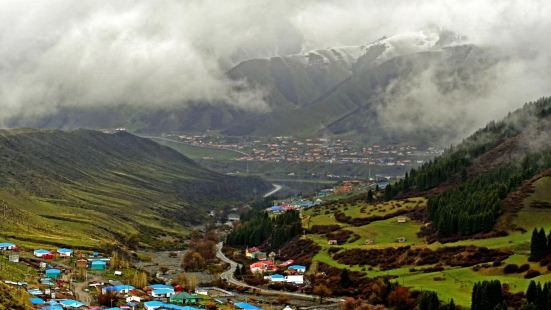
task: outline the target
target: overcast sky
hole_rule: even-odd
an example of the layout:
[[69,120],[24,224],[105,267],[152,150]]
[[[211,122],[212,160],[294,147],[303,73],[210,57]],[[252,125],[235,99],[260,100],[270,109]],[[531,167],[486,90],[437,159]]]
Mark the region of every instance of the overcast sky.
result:
[[[173,105],[188,101],[229,101],[236,105],[259,109],[265,108],[260,90],[235,93],[232,89],[235,83],[224,78],[224,72],[238,61],[248,58],[296,53],[317,48],[345,45],[361,45],[381,37],[426,29],[446,29],[466,35],[470,43],[495,47],[507,53],[515,66],[504,82],[513,89],[506,95],[511,100],[528,100],[548,94],[550,59],[551,1],[415,0],[390,1],[328,0],[324,1],[296,0],[158,0],[152,1],[128,0],[106,1],[45,0],[41,1],[2,0],[0,6],[0,120],[15,115],[41,115],[55,112],[59,106],[89,106],[125,104],[148,105]],[[493,102],[492,109],[510,108],[510,101],[500,105]]]

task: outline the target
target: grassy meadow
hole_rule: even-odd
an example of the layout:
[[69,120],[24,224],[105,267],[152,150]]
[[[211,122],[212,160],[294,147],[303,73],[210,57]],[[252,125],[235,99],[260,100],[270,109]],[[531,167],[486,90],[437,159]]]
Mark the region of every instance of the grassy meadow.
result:
[[[402,215],[372,222],[362,226],[354,226],[340,222],[335,218],[334,212],[339,211],[353,218],[363,218],[371,216],[384,216],[400,210],[409,210],[426,207],[425,198],[411,198],[407,201],[391,201],[386,203],[372,204],[361,202],[348,204],[337,202],[324,206],[303,211],[304,226],[310,228],[316,225],[339,225],[340,231],[348,230],[359,236],[359,239],[351,238],[346,243],[339,245],[329,245],[326,236],[322,234],[308,234],[304,236],[320,245],[321,249],[313,258],[312,271],[319,262],[364,273],[366,277],[395,276],[394,280],[405,286],[415,289],[436,291],[441,299],[446,302],[452,298],[460,306],[470,306],[472,286],[478,281],[496,279],[508,284],[513,292],[525,291],[530,281],[524,278],[524,273],[505,274],[502,267],[508,264],[529,264],[531,269],[539,271],[543,274],[533,279],[543,282],[551,280],[551,274],[545,266],[528,262],[531,232],[535,228],[544,227],[548,232],[551,227],[551,209],[535,208],[530,206],[532,201],[540,201],[551,202],[551,178],[546,177],[535,182],[535,192],[525,199],[522,209],[513,216],[513,224],[526,230],[526,232],[512,231],[506,236],[484,239],[472,239],[443,244],[438,242],[429,244],[417,235],[424,224],[416,221],[406,215]],[[414,266],[408,266],[387,270],[381,270],[377,267],[343,265],[332,258],[329,250],[364,249],[397,247],[406,245],[416,248],[428,248],[434,250],[446,247],[474,245],[473,246],[507,250],[514,253],[499,266],[453,267],[446,266],[443,271],[425,272]],[[406,223],[398,223],[398,218],[407,218]],[[395,240],[404,236],[405,242],[399,243]],[[365,240],[371,240],[368,245]],[[422,268],[433,267],[429,265]]]

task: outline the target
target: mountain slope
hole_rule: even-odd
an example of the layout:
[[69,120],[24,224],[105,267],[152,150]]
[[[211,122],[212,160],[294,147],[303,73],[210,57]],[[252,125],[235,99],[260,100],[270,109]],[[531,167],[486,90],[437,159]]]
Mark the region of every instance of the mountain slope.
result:
[[416,170],[412,170],[404,180],[387,190],[387,197],[399,195],[409,195],[423,191],[430,195],[427,217],[433,224],[431,230],[444,238],[454,238],[493,231],[501,233],[512,228],[507,225],[508,221],[522,206],[521,201],[534,191],[534,183],[551,173],[551,98],[544,98],[526,105],[522,108],[510,114],[502,121],[490,123],[457,146],[449,150],[440,157]]
[[[480,121],[472,119],[473,102],[488,95],[495,86],[496,63],[502,58],[490,49],[466,44],[463,37],[445,31],[403,34],[381,39],[365,45],[313,50],[302,54],[253,59],[241,62],[227,72],[229,79],[244,81],[251,87],[264,91],[268,110],[249,110],[237,107],[228,102],[182,102],[182,106],[160,107],[108,106],[92,108],[63,107],[54,115],[28,120],[14,119],[7,125],[55,128],[112,128],[125,127],[134,132],[203,132],[211,129],[229,135],[275,136],[280,135],[315,136],[344,136],[366,140],[366,142],[408,142],[435,143],[456,139]],[[457,114],[466,115],[463,122],[454,121]]]
[[104,240],[122,240],[136,234],[142,242],[160,245],[159,238],[167,235],[184,236],[188,225],[198,223],[207,213],[208,209],[248,200],[256,193],[263,193],[269,186],[258,179],[230,177],[206,170],[172,149],[161,146],[151,140],[140,138],[124,132],[108,134],[85,130],[79,130],[70,132],[20,129],[0,131],[0,198],[4,206],[1,236],[13,238],[33,243],[96,245]]

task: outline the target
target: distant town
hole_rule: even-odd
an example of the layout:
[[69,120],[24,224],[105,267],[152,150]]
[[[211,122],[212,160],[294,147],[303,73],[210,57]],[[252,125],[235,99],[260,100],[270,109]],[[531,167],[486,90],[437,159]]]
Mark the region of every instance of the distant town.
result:
[[352,140],[320,138],[310,139],[304,139],[288,136],[265,138],[226,137],[215,135],[168,134],[164,137],[194,146],[234,151],[239,155],[232,160],[241,161],[284,162],[333,163],[339,164],[350,163],[363,164],[375,166],[412,166],[422,164],[427,160],[441,154],[443,149],[435,147],[422,148],[414,145],[385,145],[379,144],[365,145]]

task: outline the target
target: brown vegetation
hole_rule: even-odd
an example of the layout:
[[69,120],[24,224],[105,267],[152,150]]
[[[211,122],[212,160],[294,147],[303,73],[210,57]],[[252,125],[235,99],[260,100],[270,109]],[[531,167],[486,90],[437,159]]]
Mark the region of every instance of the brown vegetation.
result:
[[311,263],[313,256],[321,250],[320,246],[311,240],[307,239],[303,239],[295,238],[283,246],[280,250],[281,256],[287,259],[293,259],[299,264],[307,265]]
[[385,270],[397,268],[404,266],[419,266],[437,264],[443,264],[449,266],[460,266],[465,267],[487,262],[502,261],[512,254],[506,251],[490,249],[482,247],[465,246],[447,247],[436,250],[432,250],[427,248],[413,248],[406,246],[406,247],[378,249],[351,249],[337,253],[332,257],[342,264],[351,265],[367,265],[375,267],[379,266],[381,270]]

